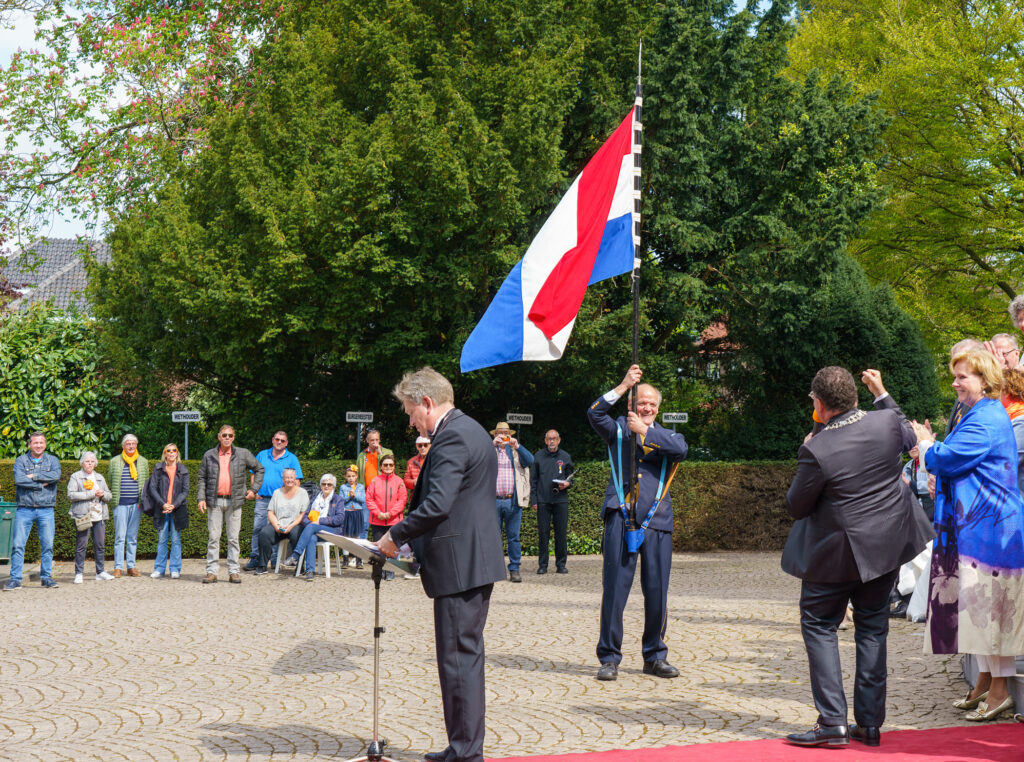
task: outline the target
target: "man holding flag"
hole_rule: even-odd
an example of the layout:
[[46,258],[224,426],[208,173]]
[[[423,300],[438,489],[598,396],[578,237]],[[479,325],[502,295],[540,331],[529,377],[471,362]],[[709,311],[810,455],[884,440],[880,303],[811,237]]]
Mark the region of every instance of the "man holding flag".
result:
[[[645,618],[642,646],[645,674],[666,678],[678,677],[679,671],[667,662],[667,647],[664,641],[667,618],[667,592],[671,564],[673,516],[669,487],[676,467],[669,465],[685,459],[688,449],[684,437],[657,424],[656,419],[661,400],[660,391],[648,384],[638,384],[642,376],[640,366],[633,364],[619,385],[595,401],[588,411],[588,421],[608,445],[612,471],[603,509],[603,588],[597,656],[601,664],[597,674],[598,680],[615,681],[622,656],[623,616],[639,556]],[[609,414],[615,403],[635,387],[637,398],[636,411],[614,420]],[[630,433],[637,437],[636,464],[629,464]]]

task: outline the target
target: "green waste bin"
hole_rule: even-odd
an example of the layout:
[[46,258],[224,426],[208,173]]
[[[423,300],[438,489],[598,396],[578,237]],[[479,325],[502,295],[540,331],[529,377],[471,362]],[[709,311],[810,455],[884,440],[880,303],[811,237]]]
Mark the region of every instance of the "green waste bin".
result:
[[9,563],[12,551],[14,528],[14,518],[16,510],[16,503],[0,502],[0,563]]

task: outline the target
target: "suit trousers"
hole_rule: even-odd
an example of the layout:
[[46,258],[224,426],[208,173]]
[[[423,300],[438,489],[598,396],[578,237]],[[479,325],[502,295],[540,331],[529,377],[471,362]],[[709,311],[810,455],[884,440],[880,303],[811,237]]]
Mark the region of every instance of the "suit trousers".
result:
[[881,727],[885,718],[887,663],[886,641],[889,627],[889,596],[899,570],[894,570],[864,584],[858,580],[838,583],[819,583],[803,581],[800,601],[801,629],[808,655],[813,700],[819,712],[818,722],[823,726],[847,725],[847,702],[843,686],[837,630],[844,618],[848,602],[852,603],[855,630],[856,658],[854,689],[854,719],[858,725]]
[[647,662],[667,659],[667,647],[664,641],[667,621],[667,594],[671,565],[672,543],[671,533],[647,528],[639,553],[628,553],[624,536],[624,520],[620,510],[606,514],[603,539],[603,592],[600,616],[600,634],[596,652],[600,663],[620,663],[623,632],[623,613],[633,582],[638,557],[640,561],[641,587],[644,599],[644,628],[642,640],[643,660]]
[[485,732],[485,710],[484,649],[483,632],[487,617],[493,584],[488,584],[448,596],[440,596],[434,599],[435,645],[445,724],[450,746],[446,750],[445,762],[483,762],[483,747]]
[[552,522],[554,526],[554,538],[555,560],[557,568],[566,568],[567,558],[568,502],[560,503],[540,502],[537,506],[537,521],[539,545],[538,567],[546,569],[548,565],[549,553],[549,542]]

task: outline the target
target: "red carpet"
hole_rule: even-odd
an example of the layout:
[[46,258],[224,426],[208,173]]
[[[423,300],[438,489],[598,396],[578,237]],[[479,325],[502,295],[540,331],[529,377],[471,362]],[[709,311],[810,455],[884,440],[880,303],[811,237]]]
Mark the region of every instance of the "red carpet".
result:
[[869,759],[875,762],[1024,762],[1024,725],[1010,722],[976,727],[957,727],[925,730],[883,731],[881,746],[872,749],[853,741],[847,747],[827,748],[798,748],[779,740],[766,740],[711,743],[637,750],[619,750],[593,753],[502,758],[500,762],[849,762]]

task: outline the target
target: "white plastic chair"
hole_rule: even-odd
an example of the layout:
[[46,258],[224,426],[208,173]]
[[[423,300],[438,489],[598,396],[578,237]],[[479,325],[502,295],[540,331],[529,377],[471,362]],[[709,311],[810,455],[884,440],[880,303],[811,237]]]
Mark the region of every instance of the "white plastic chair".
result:
[[[321,555],[317,562],[315,567],[316,573],[323,573],[326,578],[330,580],[331,574],[331,555],[335,554],[339,574],[341,573],[342,565],[342,556],[341,549],[332,543],[328,542],[317,542],[315,551],[319,550]],[[294,576],[298,577],[304,568],[304,560],[305,550],[299,557]]]

